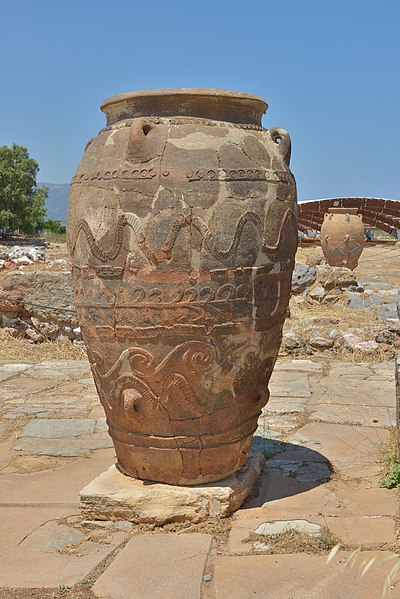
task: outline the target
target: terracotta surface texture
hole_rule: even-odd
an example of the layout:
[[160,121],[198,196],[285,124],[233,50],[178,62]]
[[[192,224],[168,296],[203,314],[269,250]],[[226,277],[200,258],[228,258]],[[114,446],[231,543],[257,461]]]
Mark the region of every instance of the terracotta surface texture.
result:
[[364,244],[364,226],[362,222],[362,214],[357,214],[358,208],[329,208],[325,215],[323,223],[321,227],[321,246],[326,260],[330,266],[343,266],[353,270],[357,267],[359,258],[363,250]]
[[135,477],[173,484],[189,485],[220,480],[243,467],[258,418],[269,397],[268,384],[276,359],[289,298],[291,277],[297,243],[296,186],[289,168],[291,145],[288,133],[282,129],[263,129],[260,118],[268,105],[255,95],[213,90],[160,90],[114,96],[102,105],[108,124],[89,144],[72,182],[68,216],[68,241],[72,264],[77,311],[100,399],[104,408],[121,471]]

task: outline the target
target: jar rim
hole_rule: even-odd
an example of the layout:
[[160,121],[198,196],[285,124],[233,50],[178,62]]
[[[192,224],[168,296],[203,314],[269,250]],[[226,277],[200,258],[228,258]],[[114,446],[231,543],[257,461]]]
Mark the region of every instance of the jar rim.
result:
[[101,110],[106,114],[107,127],[126,119],[157,117],[166,118],[183,117],[252,125],[261,126],[261,119],[268,107],[265,101],[261,98],[252,94],[207,88],[180,88],[176,89],[167,89],[136,91],[112,96],[103,102]]
[[256,103],[263,113],[268,109],[268,105],[262,97],[245,92],[239,92],[235,91],[210,88],[163,88],[159,89],[143,90],[123,93],[110,96],[102,103],[101,108],[102,112],[107,112],[108,108],[120,103],[142,99],[159,97],[165,99],[178,96],[191,97],[199,97],[222,98],[241,101],[247,103]]

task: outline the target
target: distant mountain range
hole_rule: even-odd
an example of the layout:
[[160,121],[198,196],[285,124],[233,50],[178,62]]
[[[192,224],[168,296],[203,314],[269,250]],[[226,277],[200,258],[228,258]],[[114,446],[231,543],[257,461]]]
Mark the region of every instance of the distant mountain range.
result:
[[47,219],[56,220],[66,223],[67,207],[70,190],[70,185],[66,183],[66,184],[39,183],[40,186],[45,186],[50,190],[46,201],[47,215]]

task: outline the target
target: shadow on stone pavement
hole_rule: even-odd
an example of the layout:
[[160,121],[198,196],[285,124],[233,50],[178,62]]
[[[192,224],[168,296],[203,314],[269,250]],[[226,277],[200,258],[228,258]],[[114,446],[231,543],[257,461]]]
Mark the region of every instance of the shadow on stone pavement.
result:
[[333,468],[329,459],[316,450],[293,443],[280,441],[262,437],[256,435],[253,440],[252,448],[265,454],[266,460],[266,466],[259,480],[258,488],[242,507],[244,509],[264,506],[266,502],[285,498],[304,493],[329,481],[333,473]]

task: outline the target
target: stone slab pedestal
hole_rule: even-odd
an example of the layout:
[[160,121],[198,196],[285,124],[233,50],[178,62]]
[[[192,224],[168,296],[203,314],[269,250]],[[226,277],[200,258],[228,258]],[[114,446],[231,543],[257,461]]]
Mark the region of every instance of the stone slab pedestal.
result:
[[107,471],[101,474],[80,491],[80,507],[82,516],[89,520],[125,520],[137,523],[153,523],[159,526],[166,523],[188,521],[196,523],[215,517],[226,517],[238,509],[250,494],[259,475],[264,461],[264,455],[257,453],[249,455],[246,467],[240,471],[218,482],[191,486],[176,486],[131,478],[119,472],[114,464]]

